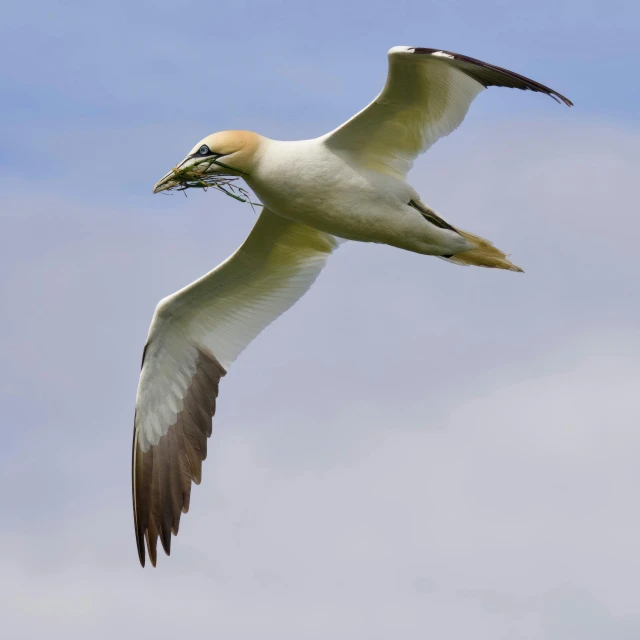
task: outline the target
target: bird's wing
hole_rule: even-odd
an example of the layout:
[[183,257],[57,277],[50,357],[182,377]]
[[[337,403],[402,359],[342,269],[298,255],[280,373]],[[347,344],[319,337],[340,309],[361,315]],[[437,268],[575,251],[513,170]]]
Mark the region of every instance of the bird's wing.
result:
[[382,91],[373,102],[325,138],[325,144],[333,149],[346,151],[364,164],[403,176],[409,171],[415,158],[424,152],[440,138],[454,131],[462,122],[473,100],[481,91],[490,86],[510,87],[544,93],[569,106],[573,105],[566,97],[539,83],[507,70],[463,55],[434,49],[406,47],[395,47],[388,52],[389,67],[386,83]]
[[294,304],[310,287],[340,241],[333,236],[285,219],[265,209],[242,246],[228,259],[207,275],[160,302],[154,314],[144,352],[136,403],[133,444],[132,475],[134,522],[140,563],[145,564],[145,538],[151,562],[155,567],[158,536],[166,553],[170,552],[171,533],[177,534],[181,512],[188,510],[192,482],[200,483],[202,461],[205,457],[220,379],[239,354],[266,326]]

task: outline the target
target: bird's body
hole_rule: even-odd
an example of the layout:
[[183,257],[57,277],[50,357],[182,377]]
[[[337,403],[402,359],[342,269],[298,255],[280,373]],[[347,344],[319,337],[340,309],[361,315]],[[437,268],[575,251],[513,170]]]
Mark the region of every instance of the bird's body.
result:
[[338,153],[327,146],[325,136],[316,139],[290,142],[261,139],[258,164],[245,180],[266,207],[284,217],[345,239],[386,244],[416,252],[433,255],[448,255],[473,248],[460,234],[431,225],[409,202],[421,200],[419,194],[404,180],[395,175],[362,165],[347,152]]
[[459,126],[474,98],[487,86],[502,86],[542,92],[570,106],[568,99],[531,79],[465,56],[433,49],[394,47],[389,53],[389,72],[383,92],[367,107],[332,132],[315,139],[299,141],[275,141],[248,131],[225,131],[205,137],[182,162],[157,183],[153,191],[227,184],[229,178],[242,177],[265,206],[254,228],[240,248],[213,271],[158,303],[145,348],[136,404],[133,450],[133,494],[135,529],[140,561],[145,564],[145,543],[155,566],[158,537],[168,555],[172,533],[177,534],[181,514],[188,510],[192,482],[199,483],[220,381],[239,354],[266,326],[297,301],[307,291],[342,240],[382,243],[422,254],[438,256],[455,263],[521,271],[487,240],[459,230],[422,202],[420,195],[405,179],[416,156]]

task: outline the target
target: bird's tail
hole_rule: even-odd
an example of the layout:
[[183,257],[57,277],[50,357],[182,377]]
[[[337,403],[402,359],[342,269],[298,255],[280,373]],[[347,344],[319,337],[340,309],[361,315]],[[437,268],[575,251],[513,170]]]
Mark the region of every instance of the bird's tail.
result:
[[508,259],[507,255],[495,247],[492,243],[485,239],[463,231],[457,230],[466,240],[476,247],[444,258],[450,262],[464,266],[472,265],[482,267],[503,269],[518,272],[524,272],[521,268],[515,265]]

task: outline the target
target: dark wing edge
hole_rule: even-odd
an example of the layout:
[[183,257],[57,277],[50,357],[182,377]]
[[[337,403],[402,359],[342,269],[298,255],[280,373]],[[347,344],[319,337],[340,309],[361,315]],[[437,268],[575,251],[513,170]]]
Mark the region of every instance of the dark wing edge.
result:
[[481,84],[486,88],[490,86],[496,86],[529,90],[546,94],[559,103],[563,103],[569,107],[573,106],[573,102],[558,92],[538,82],[516,73],[471,57],[444,50],[417,47],[412,50],[414,54],[423,55],[446,54],[438,57],[444,61],[448,61],[467,75]]
[[151,563],[155,568],[157,559],[157,542],[159,537],[166,554],[170,556],[171,534],[177,535],[181,514],[189,510],[191,483],[200,484],[202,463],[207,454],[207,439],[212,433],[212,418],[215,413],[219,381],[227,373],[214,356],[201,348],[197,348],[196,370],[183,399],[183,406],[175,421],[157,443],[144,453],[138,443],[138,433],[135,416],[132,458],[132,491],[134,523],[138,554],[141,565],[145,567],[145,540]]

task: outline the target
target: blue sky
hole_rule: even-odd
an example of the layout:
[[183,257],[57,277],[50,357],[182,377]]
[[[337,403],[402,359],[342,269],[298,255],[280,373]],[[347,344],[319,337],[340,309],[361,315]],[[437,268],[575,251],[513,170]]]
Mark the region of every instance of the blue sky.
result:
[[[450,2],[446,4],[398,1],[391,10],[388,2],[334,2],[319,3],[238,1],[227,3],[108,2],[12,3],[0,29],[0,50],[5,61],[0,92],[4,114],[1,163],[10,176],[29,177],[34,153],[47,164],[49,180],[64,178],[67,187],[81,188],[68,172],[89,181],[84,144],[116,155],[120,164],[132,156],[130,144],[137,141],[146,159],[124,185],[133,196],[163,171],[161,151],[180,153],[204,130],[239,127],[257,129],[276,137],[312,137],[333,128],[375,95],[384,79],[386,50],[398,42],[440,46],[512,67],[570,95],[578,106],[572,114],[556,113],[553,118],[597,118],[637,121],[638,87],[627,80],[636,74],[638,9],[633,2],[538,2],[534,6],[516,2]],[[526,95],[485,96],[474,108],[473,116],[498,118],[505,112],[527,115],[552,113],[552,104]],[[86,186],[94,193],[100,183],[92,181]]]
[[[230,638],[420,638],[508,640],[628,639],[640,636],[637,596],[640,565],[637,456],[638,320],[636,239],[639,120],[640,7],[634,2],[405,2],[32,2],[7,6],[0,24],[0,226],[0,353],[4,443],[0,453],[3,514],[0,614],[11,638],[112,638],[115,634],[152,633],[157,639],[195,631]],[[570,97],[577,106],[567,110],[542,95],[495,89],[479,96],[462,127],[419,160],[409,178],[424,200],[456,225],[491,239],[525,269],[524,275],[467,269],[385,247],[344,244],[310,293],[252,344],[223,382],[209,458],[170,558],[161,557],[156,571],[139,569],[132,530],[129,477],[132,416],[142,346],[156,301],[214,267],[237,247],[256,218],[250,208],[215,193],[153,197],[151,186],[202,137],[218,129],[247,128],[281,140],[312,137],[332,129],[372,99],[385,81],[387,49],[396,45],[440,47],[486,60],[536,79]]]

